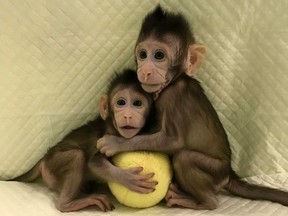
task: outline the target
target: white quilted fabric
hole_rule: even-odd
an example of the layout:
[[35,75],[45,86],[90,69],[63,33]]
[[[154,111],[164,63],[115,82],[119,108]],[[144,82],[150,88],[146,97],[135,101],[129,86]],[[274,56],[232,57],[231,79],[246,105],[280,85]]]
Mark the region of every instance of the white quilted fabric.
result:
[[[68,216],[86,216],[97,215],[125,216],[129,215],[146,216],[165,216],[169,215],[174,216],[183,216],[187,215],[203,216],[207,215],[220,216],[287,216],[288,212],[288,208],[279,204],[262,201],[252,201],[245,199],[237,198],[224,193],[219,195],[220,206],[214,211],[200,210],[196,210],[176,208],[167,208],[163,202],[153,207],[145,209],[135,209],[123,206],[116,201],[111,197],[116,208],[115,211],[103,213],[95,210],[95,208],[91,207],[78,212],[64,213]],[[1,215],[6,216],[60,216],[64,214],[57,211],[55,207],[55,194],[39,183],[0,182],[0,203],[1,201],[0,210]],[[252,177],[249,181],[273,187],[288,187],[287,174],[279,174],[277,175]],[[101,191],[111,196],[104,188]]]
[[[81,125],[96,115],[98,98],[105,88],[112,74],[126,67],[134,67],[133,49],[142,18],[159,2],[168,9],[183,13],[193,25],[197,40],[207,46],[207,59],[198,76],[218,112],[229,135],[233,152],[233,167],[243,177],[255,176],[252,180],[288,190],[287,178],[288,166],[288,84],[288,1],[284,0],[272,1],[268,0],[256,1],[244,0],[240,1],[218,0],[184,0],[178,1],[168,0],[148,1],[126,0],[91,0],[2,0],[0,10],[0,164],[0,180],[4,180],[24,173],[40,159],[49,147],[55,144],[72,129]],[[53,195],[43,185],[8,182],[0,182],[0,211],[1,215],[48,215],[61,215],[54,208]],[[288,208],[266,202],[254,202],[222,195],[220,208],[214,211],[197,211],[178,209],[167,209],[161,205],[147,210],[134,210],[119,206],[115,212],[105,215],[119,215],[129,213],[156,215],[166,214],[177,215],[288,215]],[[91,215],[91,209],[80,213],[71,213],[71,215]],[[93,215],[100,215],[93,211]]]

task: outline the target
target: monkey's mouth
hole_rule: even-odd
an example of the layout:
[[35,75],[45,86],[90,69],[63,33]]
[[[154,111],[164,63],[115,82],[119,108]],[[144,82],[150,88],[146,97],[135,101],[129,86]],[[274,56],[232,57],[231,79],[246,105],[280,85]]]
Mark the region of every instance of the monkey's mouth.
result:
[[161,86],[163,85],[159,84],[151,84],[141,83],[141,85],[144,90],[145,91],[151,93],[158,91],[160,88],[161,90]]
[[126,125],[122,127],[119,127],[120,131],[119,129],[119,132],[121,135],[122,136],[125,138],[130,138],[134,136],[139,132],[139,128],[128,125]]
[[130,130],[134,129],[138,129],[137,128],[132,126],[126,125],[128,126],[123,126],[122,129]]

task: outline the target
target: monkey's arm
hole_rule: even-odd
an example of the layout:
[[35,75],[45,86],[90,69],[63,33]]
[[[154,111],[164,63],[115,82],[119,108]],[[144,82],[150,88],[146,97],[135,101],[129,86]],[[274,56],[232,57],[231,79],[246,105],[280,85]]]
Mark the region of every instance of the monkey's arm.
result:
[[154,173],[144,174],[139,173],[144,169],[141,167],[136,167],[128,169],[122,169],[113,165],[105,156],[97,152],[88,162],[88,166],[93,175],[105,181],[110,181],[118,183],[123,185],[129,189],[136,192],[141,193],[150,193],[154,191],[157,184],[157,181],[147,181],[154,176]]
[[156,133],[147,135],[139,135],[129,139],[127,139],[120,137],[110,135],[106,135],[100,139],[99,139],[97,143],[97,147],[101,153],[107,155],[105,156],[110,157],[118,153],[128,151],[135,151],[139,150],[150,151],[159,151],[167,153],[172,153],[177,150],[182,148],[182,142],[174,136],[169,136],[163,131],[161,131]]

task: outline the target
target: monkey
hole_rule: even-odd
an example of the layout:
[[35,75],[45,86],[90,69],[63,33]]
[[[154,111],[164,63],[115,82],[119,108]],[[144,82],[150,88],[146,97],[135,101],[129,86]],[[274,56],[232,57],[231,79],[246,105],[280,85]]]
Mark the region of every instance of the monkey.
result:
[[109,201],[108,196],[100,194],[83,194],[84,189],[89,189],[89,182],[98,180],[113,181],[123,185],[133,191],[140,193],[149,193],[154,191],[157,181],[148,181],[155,173],[141,174],[143,167],[137,167],[124,170],[113,165],[105,156],[100,154],[95,146],[95,142],[105,134],[109,134],[129,138],[145,131],[145,123],[148,123],[153,111],[153,100],[152,95],[143,91],[137,79],[136,72],[130,69],[127,69],[112,80],[108,88],[107,95],[100,98],[99,107],[99,115],[93,120],[69,133],[65,138],[56,145],[48,150],[42,159],[29,171],[21,176],[12,180],[29,182],[34,180],[41,175],[47,186],[60,194],[56,206],[61,212],[65,212],[76,211],[92,205],[97,207],[102,211],[110,211],[114,209],[113,204]]
[[106,135],[97,141],[97,148],[108,157],[124,151],[134,151],[139,150],[160,151],[171,155],[174,179],[170,186],[165,198],[168,207],[177,206],[194,209],[212,210],[218,207],[217,193],[223,188],[235,195],[250,199],[272,201],[288,206],[288,192],[248,183],[242,180],[231,167],[231,151],[228,137],[217,113],[206,95],[200,83],[194,76],[204,61],[205,47],[197,43],[187,20],[181,13],[175,13],[164,10],[159,4],[154,10],[147,14],[143,21],[135,48],[135,55],[137,67],[137,75],[142,87],[146,92],[153,93],[157,119],[158,131],[150,134],[138,135],[127,140],[116,136]]

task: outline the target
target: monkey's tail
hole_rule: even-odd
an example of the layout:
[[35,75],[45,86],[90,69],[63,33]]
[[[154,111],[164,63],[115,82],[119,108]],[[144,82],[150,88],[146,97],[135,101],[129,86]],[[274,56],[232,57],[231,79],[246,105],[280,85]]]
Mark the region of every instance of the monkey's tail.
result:
[[33,166],[30,170],[22,175],[19,176],[15,178],[8,180],[11,181],[17,181],[26,182],[30,182],[36,179],[40,176],[41,172],[40,169],[41,163],[41,159],[37,164]]
[[286,206],[288,206],[288,192],[285,192],[280,190],[267,187],[263,186],[260,186],[248,183],[242,180],[241,180],[235,175],[236,176],[232,176],[229,180],[229,182],[225,187],[225,189],[232,193],[232,194],[245,198],[256,200],[267,200],[272,202],[276,202]]

